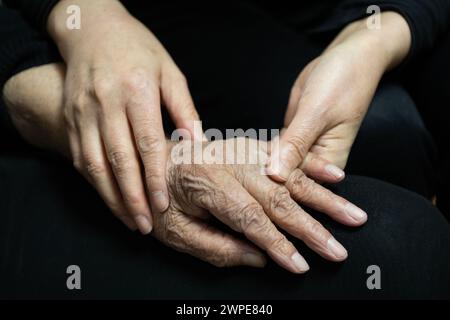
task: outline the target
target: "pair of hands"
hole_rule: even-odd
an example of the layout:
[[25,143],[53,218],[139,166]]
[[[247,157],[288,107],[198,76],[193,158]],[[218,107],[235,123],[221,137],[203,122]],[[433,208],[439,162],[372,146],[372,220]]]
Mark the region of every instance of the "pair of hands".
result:
[[[300,207],[296,201],[327,214],[334,219],[349,226],[363,225],[367,218],[364,212],[346,200],[334,194],[309,178],[299,168],[293,172],[285,184],[275,182],[267,176],[262,174],[269,147],[266,142],[245,140],[240,138],[225,141],[203,142],[211,150],[225,149],[222,153],[218,152],[208,162],[219,160],[221,155],[232,149],[229,153],[260,160],[254,164],[177,164],[173,162],[177,150],[187,150],[192,141],[186,140],[176,144],[172,142],[166,143],[166,164],[165,181],[168,186],[168,194],[171,200],[168,209],[162,214],[153,214],[154,228],[152,234],[162,242],[176,249],[190,254],[218,266],[248,265],[258,267],[264,266],[266,260],[261,250],[265,251],[281,266],[295,273],[302,273],[308,270],[308,265],[293,245],[277,228],[281,228],[302,240],[311,248],[325,258],[334,261],[340,261],[346,258],[347,252],[327,230]],[[4,97],[15,125],[23,136],[31,143],[40,147],[53,149],[58,152],[70,156],[69,136],[65,128],[62,86],[65,78],[65,67],[61,64],[51,64],[27,70],[10,79],[4,88]],[[243,233],[249,241],[243,240],[213,228],[207,223],[211,214],[234,230]]]
[[[258,159],[256,164],[177,164],[173,162],[180,150],[190,150],[192,141],[186,140],[176,144],[172,142],[166,143],[166,165],[165,180],[168,186],[168,194],[171,200],[168,209],[162,214],[154,214],[152,235],[174,249],[185,252],[218,266],[246,265],[261,268],[266,262],[264,251],[281,266],[294,273],[305,273],[310,267],[294,246],[277,228],[281,228],[303,241],[312,249],[325,258],[334,261],[346,259],[347,251],[327,230],[300,207],[296,201],[323,212],[338,221],[350,226],[359,226],[367,220],[365,213],[344,199],[335,195],[303,174],[298,168],[285,184],[277,183],[262,173],[269,146],[265,142],[238,139],[202,143],[210,150],[225,150],[211,156],[210,162],[231,150],[240,157]],[[27,70],[10,79],[5,87],[4,96],[16,127],[30,143],[70,155],[69,137],[64,126],[63,87],[65,72],[64,65],[51,64]],[[211,227],[208,223],[211,214],[235,231],[243,233],[248,240],[243,240]]]
[[[210,228],[195,213],[205,209],[234,229],[242,232],[257,246],[264,250],[281,265],[294,272],[304,272],[308,266],[292,245],[278,232],[273,223],[298,237],[324,257],[337,261],[346,258],[345,249],[322,227],[296,205],[292,198],[329,214],[345,224],[360,225],[367,218],[362,211],[316,184],[296,168],[300,166],[308,176],[320,181],[335,182],[344,178],[343,168],[355,136],[382,74],[403,59],[408,50],[409,42],[395,40],[401,37],[408,40],[409,30],[404,20],[394,13],[384,13],[384,33],[366,30],[360,21],[345,28],[324,53],[305,68],[293,87],[286,117],[286,129],[281,138],[280,148],[274,155],[281,154],[280,158],[272,157],[268,171],[279,184],[256,172],[254,167],[241,168],[230,166],[211,168],[185,167],[177,170],[168,162],[167,153],[171,146],[165,143],[160,114],[161,102],[167,107],[177,127],[189,130],[194,138],[201,139],[190,125],[197,117],[184,77],[154,36],[114,1],[91,2],[79,0],[84,13],[82,30],[70,31],[57,24],[64,22],[65,1],[61,1],[49,17],[49,29],[67,63],[67,71],[61,66],[52,66],[54,74],[48,78],[65,96],[58,96],[58,89],[48,95],[57,103],[47,105],[48,114],[32,114],[37,101],[23,101],[31,88],[25,89],[23,78],[14,80],[5,90],[11,101],[13,118],[23,134],[38,144],[59,149],[70,156],[76,166],[96,188],[113,212],[132,229],[139,228],[142,233],[149,233],[155,222],[154,235],[167,244],[218,265],[245,264],[259,266],[264,265],[264,258],[254,246]],[[209,178],[209,169],[217,173],[215,184],[202,186],[204,202],[196,202],[196,189],[174,188],[176,179],[205,182],[200,172]],[[251,186],[244,184],[253,176],[257,176],[259,188],[275,195],[268,199]],[[242,191],[232,201],[219,191],[228,185]],[[26,76],[42,80],[43,72],[32,69]],[[17,88],[22,88],[23,97],[16,97]],[[230,210],[223,199],[236,206]],[[387,32],[389,37],[379,40]],[[107,15],[98,12],[107,9]],[[47,140],[37,138],[48,135]],[[162,216],[154,213],[166,211]],[[228,244],[221,249],[219,243]],[[117,22],[114,29],[111,19]],[[167,172],[178,172],[178,176]]]
[[[95,187],[116,216],[132,229],[138,228],[145,235],[152,229],[152,211],[164,212],[169,204],[164,174],[166,161],[164,133],[161,118],[161,104],[166,107],[177,128],[187,129],[193,139],[202,139],[202,132],[194,132],[193,122],[199,118],[191,98],[185,78],[163,47],[149,30],[129,14],[118,1],[61,0],[51,13],[48,22],[48,30],[58,46],[67,66],[65,85],[64,113],[72,158],[76,167]],[[385,71],[399,63],[407,54],[411,40],[408,26],[401,16],[393,12],[384,12],[381,17],[382,25],[381,30],[368,30],[364,19],[348,25],[321,55],[304,69],[293,86],[285,118],[285,130],[268,166],[267,173],[276,181],[285,182],[295,168],[301,167],[308,176],[321,181],[333,183],[344,179],[344,168],[353,142],[378,84]],[[67,5],[79,4],[83,13],[81,30],[68,30],[65,25]]]

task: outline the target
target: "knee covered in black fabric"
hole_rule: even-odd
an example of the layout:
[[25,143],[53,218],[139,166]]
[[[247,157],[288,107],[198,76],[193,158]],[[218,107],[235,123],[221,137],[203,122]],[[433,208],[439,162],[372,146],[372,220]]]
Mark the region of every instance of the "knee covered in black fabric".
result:
[[450,296],[450,289],[446,288],[446,284],[450,283],[450,275],[447,270],[450,263],[450,253],[447,248],[450,241],[450,228],[442,213],[433,206],[430,201],[412,192],[385,182],[365,177],[349,176],[346,182],[340,184],[334,190],[366,211],[369,217],[367,223],[359,229],[350,232],[348,228],[330,224],[334,234],[347,248],[349,252],[348,264],[351,270],[360,270],[365,273],[369,266],[374,265],[379,267],[382,275],[382,286],[385,292],[379,292],[380,297],[418,297],[422,298]]
[[393,84],[385,84],[379,88],[371,104],[368,112],[363,122],[351,152],[347,168],[348,173],[375,177],[396,184],[430,198],[435,194],[436,176],[435,172],[436,158],[436,151],[434,143],[421,118],[412,99],[401,86]]

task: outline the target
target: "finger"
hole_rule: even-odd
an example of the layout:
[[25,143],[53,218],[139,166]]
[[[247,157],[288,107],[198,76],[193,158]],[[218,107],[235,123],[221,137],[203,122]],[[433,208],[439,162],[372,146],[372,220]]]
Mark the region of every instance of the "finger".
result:
[[211,172],[207,179],[212,183],[206,192],[204,188],[199,188],[194,185],[186,186],[192,193],[192,199],[195,204],[208,210],[221,221],[236,231],[241,232],[251,241],[268,253],[270,257],[281,266],[294,273],[305,273],[309,268],[307,263],[294,246],[284,235],[280,233],[267,216],[263,209],[256,201],[232,176],[225,172]]
[[219,267],[227,267],[244,265],[261,268],[265,266],[266,260],[263,254],[256,248],[245,241],[236,238],[206,224],[200,220],[184,214],[180,214],[174,221],[176,220],[177,225],[170,228],[172,232],[160,235],[155,228],[156,236],[164,242],[171,244],[176,250],[185,252],[200,259]]
[[303,210],[291,197],[288,190],[283,186],[274,182],[262,175],[255,174],[246,176],[243,180],[244,186],[249,192],[262,206],[267,214],[274,223],[296,237],[304,241],[306,245],[326,259],[334,261],[341,261],[347,258],[347,251],[322,225]]
[[341,197],[336,195],[332,192],[324,187],[316,183],[305,175],[301,170],[297,169],[293,173],[286,184],[287,189],[289,190],[293,198],[298,201],[317,211],[325,213],[335,220],[343,224],[351,226],[358,226],[364,224],[367,220],[367,215],[363,210]]
[[329,161],[326,160],[320,157],[311,152],[309,152],[304,160],[301,165],[301,170],[309,177],[321,182],[334,183],[341,181],[345,178],[345,174],[343,170]]
[[[122,196],[125,205],[133,219],[136,223],[141,233],[145,235],[151,232],[153,223],[150,209],[145,190],[137,153],[135,149],[133,139],[125,113],[119,112],[111,113],[105,114],[101,117],[101,132],[106,154]],[[116,99],[115,102],[111,100],[101,102],[107,104],[109,110],[119,110],[120,106],[113,105],[121,100]]]
[[163,73],[161,83],[161,94],[162,101],[167,109],[171,118],[177,128],[182,128],[188,130],[194,140],[202,141],[203,137],[203,132],[200,121],[200,118],[195,107],[191,96],[189,90],[186,78],[180,73],[176,67],[169,67],[168,71]]
[[145,77],[141,77],[134,81],[137,83],[130,86],[131,94],[127,100],[127,114],[131,124],[135,139],[137,148],[144,167],[146,185],[150,198],[152,212],[164,212],[169,207],[169,202],[165,176],[166,162],[166,144],[162,122],[161,115],[159,95],[159,89],[156,85],[156,79],[150,80]]
[[268,175],[276,181],[283,182],[287,181],[291,172],[302,163],[311,147],[323,129],[323,120],[312,112],[305,107],[299,106],[292,122],[283,133],[280,139],[273,142],[272,145],[270,161],[266,170]]
[[134,221],[130,218],[111,170],[107,161],[99,133],[95,126],[85,127],[79,130],[80,142],[81,158],[78,162],[79,170],[94,187],[97,191],[105,203],[116,217],[120,219],[128,228],[134,231],[137,227]]

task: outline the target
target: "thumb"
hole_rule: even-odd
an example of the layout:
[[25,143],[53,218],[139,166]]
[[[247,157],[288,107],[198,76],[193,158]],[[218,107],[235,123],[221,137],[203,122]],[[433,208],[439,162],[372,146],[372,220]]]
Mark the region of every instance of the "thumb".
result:
[[299,106],[297,113],[292,121],[281,137],[273,142],[271,148],[271,157],[265,172],[275,180],[281,182],[287,181],[292,171],[298,167],[302,163],[311,147],[317,139],[324,127],[323,122],[321,119],[311,114],[311,110],[303,111],[306,108]]

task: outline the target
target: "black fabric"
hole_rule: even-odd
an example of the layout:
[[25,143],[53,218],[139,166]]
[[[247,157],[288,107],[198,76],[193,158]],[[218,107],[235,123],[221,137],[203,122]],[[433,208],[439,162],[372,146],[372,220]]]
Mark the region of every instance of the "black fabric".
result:
[[[340,226],[321,214],[312,212],[350,251],[347,262],[337,264],[325,261],[303,245],[300,241],[292,239],[312,267],[308,274],[301,276],[290,274],[270,262],[266,269],[256,270],[247,268],[219,269],[165,247],[151,238],[131,233],[114,218],[94,191],[72,167],[61,159],[26,149],[19,156],[16,151],[0,156],[0,213],[3,221],[0,228],[0,298],[265,298],[450,298],[449,283],[450,252],[446,249],[450,239],[450,228],[442,214],[424,197],[434,193],[435,148],[410,96],[398,82],[382,82],[351,153],[346,181],[331,188],[367,211],[370,218],[365,226],[355,229]],[[175,12],[161,8],[159,12],[135,12],[157,35],[189,80],[191,92],[206,128],[276,128],[281,125],[291,85],[302,68],[323,49],[323,44],[310,41],[309,37],[295,32],[259,9],[246,6],[227,6],[208,15],[196,10]],[[82,272],[82,291],[66,290],[66,267],[73,264],[80,265]],[[381,268],[382,290],[367,290],[368,265],[377,265]],[[391,181],[400,187],[380,180]],[[356,176],[351,173],[373,177]]]
[[437,39],[443,36],[449,26],[450,12],[450,1],[446,0],[380,0],[376,1],[368,0],[343,0],[335,9],[331,17],[327,19],[324,25],[320,27],[317,31],[335,30],[346,25],[347,23],[364,17],[368,7],[374,5],[379,6],[382,11],[393,11],[397,12],[403,16],[411,29],[412,41],[410,52],[406,60],[409,61],[422,54],[431,50],[435,44]]
[[[410,27],[412,35],[412,45],[408,59],[430,50],[434,45],[436,41],[448,28],[450,16],[450,0],[444,0],[358,0],[348,0],[334,1],[330,0],[318,1],[304,1],[294,2],[285,0],[274,3],[270,1],[243,1],[262,7],[276,15],[281,17],[292,25],[303,30],[313,29],[317,32],[336,32],[350,22],[365,17],[368,6],[377,5],[383,11],[391,10],[399,13],[406,19]],[[5,0],[4,5],[16,9],[34,26],[46,34],[46,25],[48,16],[51,10],[59,0]],[[171,4],[174,8],[187,5],[181,1],[151,1],[145,2],[138,0],[123,0],[121,1],[129,10],[146,11],[152,10],[155,6]],[[228,4],[224,1],[217,1],[213,4],[218,7]],[[1,38],[3,43],[8,43],[7,39]],[[0,52],[0,65],[3,60]],[[20,51],[24,48],[16,47]],[[15,36],[21,35],[19,31]],[[197,4],[201,6],[205,4],[201,3]],[[188,4],[192,9],[192,4]]]
[[38,65],[61,61],[61,59],[55,46],[44,34],[32,28],[28,22],[21,18],[20,14],[15,10],[0,7],[0,88],[3,92],[3,87],[7,80],[14,75],[22,71]]
[[57,4],[59,0],[3,0],[4,5],[18,10],[33,26],[45,32],[48,17],[53,7]]
[[437,193],[438,206],[450,217],[450,150],[448,147],[450,139],[450,132],[448,129],[448,119],[450,119],[450,92],[449,88],[450,78],[450,32],[441,40],[433,51],[426,54],[411,68],[406,69],[404,74],[399,79],[404,85],[415,101],[428,130],[432,135],[438,147],[438,161],[439,173],[437,179],[438,188]]
[[[150,237],[143,237],[129,231],[109,213],[95,193],[73,169],[59,160],[24,157],[0,157],[0,182],[2,223],[0,227],[0,298],[126,298],[233,299],[247,298],[298,299],[330,298],[345,299],[384,298],[450,298],[448,286],[450,253],[447,249],[450,238],[449,228],[440,212],[424,198],[395,186],[369,178],[350,176],[334,190],[367,210],[370,218],[366,226],[353,230],[340,226],[318,214],[314,215],[349,249],[349,260],[339,264],[326,262],[295,239],[294,243],[309,262],[311,269],[306,275],[289,274],[271,262],[262,270],[246,268],[219,269],[184,254],[178,253],[161,245]],[[66,290],[66,267],[77,264],[81,269],[81,290]],[[381,290],[367,290],[367,268],[370,264],[381,267]]]

